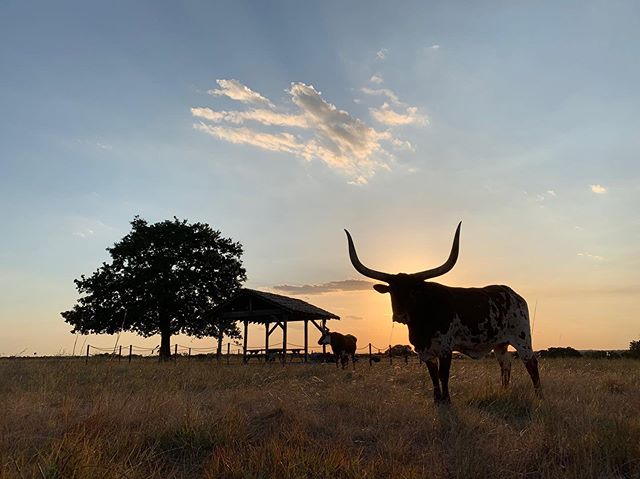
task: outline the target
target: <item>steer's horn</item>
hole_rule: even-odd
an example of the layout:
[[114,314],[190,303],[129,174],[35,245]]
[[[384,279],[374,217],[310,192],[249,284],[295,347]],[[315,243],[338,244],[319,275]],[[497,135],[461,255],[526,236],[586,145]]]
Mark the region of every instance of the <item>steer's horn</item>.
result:
[[389,282],[389,279],[393,276],[392,274],[376,271],[368,268],[361,263],[357,255],[355,247],[353,241],[349,232],[345,229],[348,241],[349,253],[350,259],[355,269],[364,276],[386,282]]
[[444,264],[439,267],[412,274],[411,276],[417,279],[425,280],[431,278],[443,275],[453,268],[457,261],[459,250],[459,240],[461,224],[463,222],[460,222],[456,230],[451,251],[449,257]]

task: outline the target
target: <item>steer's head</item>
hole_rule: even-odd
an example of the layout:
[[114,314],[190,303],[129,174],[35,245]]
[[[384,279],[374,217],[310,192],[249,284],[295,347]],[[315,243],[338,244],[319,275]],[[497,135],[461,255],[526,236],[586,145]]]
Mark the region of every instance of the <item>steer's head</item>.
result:
[[322,335],[318,341],[319,346],[320,345],[326,345],[331,343],[331,334],[328,328],[325,327],[322,331]]
[[458,258],[461,221],[456,230],[450,255],[446,262],[439,267],[411,274],[402,273],[394,274],[386,273],[373,270],[363,265],[358,258],[354,244],[349,232],[345,230],[348,241],[350,259],[355,269],[366,277],[382,281],[387,284],[376,284],[372,287],[379,293],[389,293],[391,297],[393,316],[393,321],[407,324],[412,310],[420,301],[420,295],[425,291],[423,287],[425,280],[443,275],[453,268]]

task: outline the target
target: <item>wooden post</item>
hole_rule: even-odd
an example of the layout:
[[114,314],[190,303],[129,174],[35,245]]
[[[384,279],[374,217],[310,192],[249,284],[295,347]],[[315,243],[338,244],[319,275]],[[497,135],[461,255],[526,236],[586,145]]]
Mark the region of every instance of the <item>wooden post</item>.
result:
[[306,363],[308,360],[308,320],[304,320],[304,362]]
[[119,349],[118,358],[118,362],[120,362],[122,357],[122,347],[120,344]]
[[86,355],[85,363],[88,363],[89,354],[90,346],[91,345],[87,344]]
[[132,345],[130,345],[129,348],[129,353],[128,362],[131,363],[132,357]]
[[269,331],[270,323],[267,321],[265,324],[265,365],[269,360],[269,335],[270,337]]
[[392,363],[392,354],[391,345],[389,345],[389,359],[391,365]]
[[229,364],[230,360],[230,343],[228,343],[227,346],[227,365]]
[[177,356],[178,346],[176,343],[174,346],[174,361],[177,361]]
[[191,355],[191,346],[188,351],[188,358],[190,361]]
[[287,330],[288,318],[284,318],[283,321],[282,325],[283,331],[283,344],[282,348],[283,352],[282,364],[284,365],[286,363],[287,343]]
[[[326,354],[326,344],[324,344],[322,345],[323,361]],[[324,318],[322,321],[322,326],[323,332],[326,328],[326,321]]]
[[248,320],[244,320],[244,325],[243,346],[243,362],[245,362],[246,364],[247,359],[247,355],[248,335]]
[[369,352],[369,366],[372,366],[372,361],[373,363],[372,356],[372,346],[370,342],[368,346]]

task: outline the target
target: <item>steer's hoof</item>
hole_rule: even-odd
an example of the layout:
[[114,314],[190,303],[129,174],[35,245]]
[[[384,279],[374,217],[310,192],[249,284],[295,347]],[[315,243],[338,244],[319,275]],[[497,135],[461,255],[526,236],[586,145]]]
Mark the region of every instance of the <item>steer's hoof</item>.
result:
[[447,406],[451,404],[451,400],[449,396],[444,397],[442,396],[437,396],[439,397],[434,397],[434,401],[436,405],[441,406]]

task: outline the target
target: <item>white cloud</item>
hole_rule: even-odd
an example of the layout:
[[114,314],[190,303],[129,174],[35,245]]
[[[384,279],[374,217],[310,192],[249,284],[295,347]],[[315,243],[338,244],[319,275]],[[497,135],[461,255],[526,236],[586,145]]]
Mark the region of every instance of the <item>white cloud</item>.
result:
[[[297,111],[293,113],[282,112],[283,108],[274,106],[266,98],[235,81],[234,88],[239,91],[250,91],[252,97],[257,97],[270,104],[272,109],[256,109],[245,111],[216,111],[210,108],[199,107],[191,109],[192,116],[210,123],[201,122],[194,124],[194,128],[220,139],[237,144],[246,144],[271,151],[285,152],[307,160],[321,160],[328,166],[350,177],[354,184],[365,184],[380,169],[389,169],[394,157],[384,146],[385,141],[397,147],[410,147],[409,143],[397,138],[389,131],[379,131],[326,101],[313,86],[302,83],[292,83],[288,92]],[[293,131],[265,132],[253,127],[241,126],[249,122],[284,128],[297,128]],[[219,85],[228,86],[227,80],[218,80]],[[417,114],[409,110],[399,116]],[[407,124],[401,121],[396,119],[396,124]]]
[[294,115],[283,113],[279,113],[272,110],[264,109],[256,109],[242,112],[240,111],[216,111],[209,108],[191,108],[192,116],[218,123],[223,122],[238,124],[254,121],[266,125],[286,126],[303,128],[307,126],[304,116],[299,115]]
[[440,45],[438,44],[435,44],[431,45],[430,49],[435,50],[436,50],[440,49]]
[[372,83],[377,84],[382,84],[384,81],[381,75],[377,73],[373,75],[372,75],[369,81]]
[[371,107],[370,112],[374,119],[379,122],[391,126],[398,126],[412,124],[424,125],[428,123],[428,120],[426,116],[419,114],[416,107],[407,107],[404,112],[399,113],[391,109],[390,105],[385,102],[380,109],[372,108]]
[[607,192],[607,189],[601,185],[599,184],[592,184],[594,185],[590,185],[590,188],[593,193],[598,194],[603,194]]
[[398,105],[406,106],[406,104],[402,103],[397,96],[392,90],[388,89],[373,89],[366,87],[361,88],[361,90],[364,93],[371,96],[385,96],[391,100],[394,103]]
[[377,58],[381,60],[387,59],[386,58],[386,56],[388,52],[388,49],[384,48],[381,48],[376,54]]
[[271,102],[260,94],[252,90],[238,81],[233,79],[226,80],[224,79],[215,80],[221,89],[209,90],[208,93],[214,96],[226,96],[232,99],[245,103],[254,103],[261,104],[273,107]]
[[557,197],[557,195],[555,191],[553,190],[547,190],[547,192],[546,192],[549,196],[556,197]]
[[604,259],[604,257],[584,252],[579,252],[581,253],[577,253],[577,255],[582,257],[590,259],[596,261],[603,261]]

